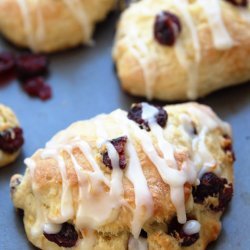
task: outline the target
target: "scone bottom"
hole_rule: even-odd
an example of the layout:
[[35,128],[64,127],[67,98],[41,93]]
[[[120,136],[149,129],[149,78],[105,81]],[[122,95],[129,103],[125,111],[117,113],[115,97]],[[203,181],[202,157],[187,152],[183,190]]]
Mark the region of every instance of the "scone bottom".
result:
[[207,245],[218,237],[221,228],[220,217],[230,202],[233,194],[233,176],[232,166],[234,157],[229,126],[223,122],[207,107],[196,103],[168,106],[164,108],[143,103],[133,105],[128,113],[118,110],[108,115],[101,115],[88,121],[75,123],[65,130],[59,133],[41,150],[37,151],[35,155],[25,161],[28,167],[24,177],[17,175],[13,176],[10,183],[12,197],[15,207],[24,210],[24,224],[29,240],[40,249],[59,249],[63,248],[82,249],[133,249],[205,249]]

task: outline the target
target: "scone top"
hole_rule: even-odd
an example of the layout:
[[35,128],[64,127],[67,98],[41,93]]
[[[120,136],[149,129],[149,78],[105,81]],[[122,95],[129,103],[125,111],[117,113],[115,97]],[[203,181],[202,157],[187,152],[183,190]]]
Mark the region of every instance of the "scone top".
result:
[[[225,194],[230,194],[230,184],[232,180],[231,169],[232,159],[229,152],[225,152],[221,144],[225,140],[224,136],[230,139],[231,134],[229,126],[221,121],[209,108],[195,103],[169,106],[163,109],[146,103],[134,104],[128,114],[119,109],[108,115],[101,115],[87,121],[75,123],[65,130],[59,133],[42,149],[36,152],[34,156],[25,161],[28,168],[22,181],[13,192],[13,200],[16,207],[24,209],[25,213],[24,221],[30,229],[28,233],[30,238],[38,247],[42,247],[43,237],[48,240],[47,244],[54,242],[60,246],[60,237],[73,227],[79,237],[73,237],[72,246],[78,246],[80,239],[91,239],[93,246],[100,241],[101,234],[132,235],[131,242],[139,238],[143,230],[151,237],[155,223],[168,224],[167,235],[172,239],[176,238],[181,246],[190,245],[197,241],[202,223],[194,208],[204,203],[210,210],[209,206],[219,207],[218,212],[218,217],[230,200],[231,195],[225,204],[221,202]],[[210,186],[208,179],[220,184],[217,190],[209,193],[202,193],[202,200],[195,197],[200,194],[206,185]],[[207,173],[213,173],[211,179],[203,176]],[[210,205],[208,198],[214,196]],[[195,189],[201,184],[200,189]]]
[[245,0],[166,0],[144,0],[129,6],[122,14],[118,24],[115,43],[113,51],[113,57],[116,63],[117,72],[124,90],[136,96],[145,96],[148,100],[157,99],[166,101],[194,100],[215,90],[235,84],[247,82],[250,78],[250,70],[248,61],[250,38],[250,4]]

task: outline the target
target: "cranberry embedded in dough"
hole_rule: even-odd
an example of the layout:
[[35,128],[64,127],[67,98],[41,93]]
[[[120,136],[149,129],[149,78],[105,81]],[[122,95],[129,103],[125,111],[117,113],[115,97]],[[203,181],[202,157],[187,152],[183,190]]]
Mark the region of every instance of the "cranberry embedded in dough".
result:
[[75,246],[78,239],[78,235],[73,225],[72,225],[68,223],[64,223],[59,233],[55,234],[48,234],[44,232],[44,236],[50,241],[55,243],[59,246],[68,248],[73,247]]
[[197,203],[203,203],[204,200],[209,196],[218,198],[218,204],[219,205],[215,206],[212,204],[208,207],[212,210],[217,212],[222,211],[225,209],[231,200],[233,195],[233,188],[232,184],[228,184],[228,183],[227,179],[218,177],[214,173],[210,172],[204,174],[201,179],[200,181],[200,185],[193,189],[193,193],[194,201]]
[[[168,116],[167,112],[161,107],[159,106],[155,106],[144,103],[136,103],[138,104],[133,104],[131,108],[128,113],[128,118],[139,124],[140,128],[145,130],[150,131],[150,123],[155,122],[163,128],[165,127],[167,122]],[[146,115],[142,114],[146,111]]]
[[157,15],[155,20],[154,29],[154,35],[156,40],[162,45],[173,46],[178,36],[181,31],[181,24],[178,17],[174,14],[167,11],[163,11]]
[[180,224],[177,219],[177,217],[174,217],[171,221],[169,225],[168,226],[168,234],[173,237],[177,239],[178,240],[180,245],[184,247],[190,246],[196,242],[199,238],[199,233],[197,233],[189,235],[184,232],[183,228],[183,224]]
[[[121,169],[125,169],[127,164],[127,162],[125,152],[125,146],[127,141],[127,137],[125,136],[121,136],[123,137],[119,137],[112,140],[110,142],[114,147],[117,152],[119,156],[119,166]],[[111,169],[113,169],[112,163],[107,151],[103,154],[103,161],[104,165],[105,165]]]
[[5,151],[3,152],[11,154],[16,152],[20,149],[24,142],[23,136],[23,132],[21,128],[20,127],[16,127],[11,129],[10,129],[0,132],[0,150]]

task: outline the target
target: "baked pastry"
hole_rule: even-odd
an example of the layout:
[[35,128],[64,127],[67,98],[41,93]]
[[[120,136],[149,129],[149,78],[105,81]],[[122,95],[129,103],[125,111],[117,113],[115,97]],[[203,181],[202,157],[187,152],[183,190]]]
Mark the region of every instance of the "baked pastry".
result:
[[119,22],[113,54],[121,84],[124,90],[134,95],[145,96],[149,99],[176,100],[196,99],[220,88],[244,82],[250,79],[250,4],[245,0],[214,0],[210,1],[204,0],[145,0],[133,4],[123,13]]
[[23,132],[15,115],[11,109],[1,104],[0,105],[0,167],[2,167],[14,161],[18,156],[20,152],[21,146],[22,146],[24,141],[23,136]]
[[10,185],[14,207],[24,210],[24,225],[29,240],[37,247],[43,249],[62,249],[69,247],[73,249],[125,249],[205,249],[206,245],[218,237],[221,228],[220,217],[231,199],[233,191],[233,156],[230,127],[216,116],[210,108],[195,103],[167,106],[163,108],[143,103],[133,105],[129,112],[117,110],[108,115],[101,115],[89,120],[75,123],[65,130],[60,132],[48,142],[45,148],[37,151],[32,157],[25,160],[27,167],[25,175],[13,175]]
[[25,0],[0,0],[0,32],[8,39],[18,46],[27,47],[37,52],[52,52],[73,47],[82,43],[85,44],[90,44],[95,23],[104,19],[107,14],[114,6],[116,0],[59,0],[55,1],[45,0],[41,1]]

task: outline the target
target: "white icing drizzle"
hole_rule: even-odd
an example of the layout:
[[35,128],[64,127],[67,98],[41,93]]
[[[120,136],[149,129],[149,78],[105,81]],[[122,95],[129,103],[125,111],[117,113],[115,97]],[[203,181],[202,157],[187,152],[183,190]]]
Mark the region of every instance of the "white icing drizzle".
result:
[[44,232],[48,234],[55,234],[59,233],[62,227],[62,225],[61,224],[45,223],[43,229]]
[[88,17],[86,13],[84,11],[81,3],[80,0],[63,0],[65,4],[69,9],[73,15],[79,23],[81,25],[83,34],[83,41],[86,42],[92,43],[91,41],[87,41],[90,39],[91,35],[91,31]]
[[[135,197],[135,208],[133,212],[134,213],[133,218],[131,225],[132,230],[131,230],[134,237],[138,238],[142,227],[147,220],[151,217],[153,210],[153,202],[151,194],[147,184],[147,182],[142,169],[139,158],[138,159],[137,153],[134,146],[131,141],[127,127],[120,124],[122,131],[123,135],[126,135],[128,139],[126,145],[126,149],[129,159],[128,166],[126,167],[125,176],[130,180],[134,187]],[[96,126],[97,136],[104,138],[107,138],[107,134],[104,127],[100,125],[104,122],[101,120],[105,117],[99,116],[94,121]]]
[[198,136],[194,138],[192,145],[194,151],[198,150],[196,151],[199,153],[195,155],[194,161],[196,165],[197,166],[202,167],[202,166],[205,162],[206,166],[213,166],[215,165],[215,161],[211,153],[207,148],[205,140],[206,140],[206,136],[208,132],[208,130],[207,128],[203,128],[199,133],[199,135]]
[[188,221],[184,224],[183,229],[184,233],[188,235],[192,235],[200,232],[201,225],[200,224],[197,220],[190,220]]
[[51,149],[49,146],[42,152],[41,157],[44,159],[48,158],[52,158],[57,161],[59,169],[62,179],[62,187],[61,208],[61,218],[53,218],[53,221],[58,223],[62,223],[73,217],[74,213],[72,196],[70,188],[70,184],[67,176],[67,172],[64,160],[59,151],[51,145],[52,147]]
[[206,145],[206,137],[209,132],[217,127],[220,127],[230,135],[231,135],[230,127],[225,123],[220,120],[208,107],[201,107],[197,105],[189,105],[188,110],[191,117],[194,115],[198,120],[201,130],[197,132],[199,132],[198,136],[193,139],[192,144],[193,152],[198,152],[193,155],[193,160],[198,172],[199,178],[205,173],[210,171],[214,171],[219,174],[220,169],[218,167],[214,158],[209,150]]
[[149,124],[151,124],[155,122],[155,117],[158,113],[159,112],[157,108],[153,106],[148,104],[148,103],[143,102],[141,105],[142,105],[142,118],[143,120],[147,120]]
[[29,5],[27,1],[28,0],[17,0],[17,2],[19,6],[23,20],[24,28],[25,35],[26,35],[29,46],[34,50],[36,49],[35,44],[35,43],[33,35],[32,23],[30,14]]
[[138,38],[136,38],[136,33],[129,43],[134,42],[136,42],[136,46],[143,54],[142,56],[132,44],[130,48],[132,50],[131,51],[137,60],[140,64],[142,68],[144,78],[145,82],[145,93],[148,100],[152,100],[153,96],[153,89],[156,78],[155,72],[152,68],[151,62],[153,61],[153,55],[150,56],[150,60],[147,59],[147,54],[148,54],[146,46],[141,42],[140,42]]
[[195,54],[195,59],[196,63],[199,63],[201,58],[200,47],[199,39],[197,30],[189,11],[188,6],[188,1],[186,0],[175,0],[173,3],[173,4],[180,12],[185,22],[185,23],[190,31],[193,43]]
[[72,158],[73,165],[77,174],[79,185],[79,194],[78,207],[76,219],[76,224],[78,228],[87,228],[94,229],[99,227],[105,223],[111,222],[117,215],[112,216],[113,209],[117,207],[117,203],[121,201],[116,199],[121,197],[113,197],[106,192],[100,181],[100,177],[95,173],[90,173],[83,171],[80,165],[79,165],[74,157]]
[[[35,209],[34,207],[35,213],[35,220],[34,224],[31,229],[31,235],[34,237],[36,237],[43,233],[43,228],[45,222],[46,224],[46,218],[44,215],[43,206],[39,198],[41,198],[40,197],[37,191],[37,186],[35,182],[33,181],[31,182],[32,186],[32,191],[34,195],[35,205]],[[35,175],[35,172],[36,164],[34,160],[30,158],[26,158],[28,159],[25,159],[25,164],[27,165],[30,172],[31,180],[33,180]]]
[[169,184],[170,188],[171,199],[177,211],[177,218],[180,223],[185,223],[186,221],[185,205],[184,196],[184,191],[183,187],[187,180],[187,176],[184,170],[180,170],[174,169],[170,167],[165,159],[159,156],[153,144],[152,139],[146,131],[140,129],[134,122],[127,119],[126,115],[120,113],[114,114],[120,122],[125,124],[131,128],[134,137],[138,138],[144,151],[149,158],[155,166],[160,174],[162,178],[165,183]]
[[[170,189],[171,200],[176,209],[178,221],[183,224],[187,233],[192,234],[199,231],[199,223],[194,221],[186,221],[186,215],[184,189],[184,183],[196,184],[203,165],[216,163],[208,149],[205,141],[207,133],[213,129],[220,127],[230,134],[230,130],[227,124],[223,123],[209,108],[195,104],[187,104],[186,112],[190,115],[182,114],[184,121],[183,130],[189,134],[189,127],[185,130],[189,115],[199,122],[199,135],[190,138],[193,150],[192,159],[185,160],[179,170],[175,165],[174,148],[166,139],[162,129],[155,120],[156,108],[147,104],[143,103],[142,117],[149,121],[151,132],[140,129],[136,123],[128,119],[125,112],[118,110],[110,114],[111,123],[121,131],[121,136],[127,136],[126,151],[128,162],[126,169],[122,171],[119,166],[119,155],[111,142],[105,126],[106,116],[102,115],[91,120],[95,126],[97,139],[103,141],[106,146],[113,168],[110,176],[105,176],[92,154],[92,149],[89,144],[82,139],[80,130],[84,130],[84,122],[80,122],[61,132],[52,139],[40,153],[41,158],[51,158],[57,161],[62,178],[61,213],[60,218],[48,219],[45,215],[43,208],[36,190],[36,183],[32,181],[32,190],[36,200],[36,219],[32,229],[32,235],[36,236],[43,231],[50,232],[55,232],[60,229],[57,224],[62,223],[70,219],[74,219],[77,228],[91,230],[88,234],[83,237],[85,244],[91,247],[82,249],[90,249],[95,243],[96,238],[93,231],[103,225],[115,221],[122,205],[127,205],[124,199],[123,180],[124,175],[130,180],[134,187],[135,201],[135,207],[131,209],[133,213],[133,219],[131,223],[132,238],[131,236],[129,249],[135,246],[139,249],[148,249],[144,241],[139,238],[140,231],[147,220],[152,216],[154,204],[140,160],[133,142],[134,137],[142,149],[161,175],[163,181],[169,185]],[[72,201],[72,195],[67,175],[66,167],[61,152],[67,152],[77,175],[79,192],[78,201],[78,206],[74,212]],[[81,152],[93,170],[86,170],[82,167],[73,153],[76,147]],[[28,166],[32,180],[34,179],[36,164],[31,158],[24,161]],[[158,145],[163,154],[160,156],[154,145]],[[169,147],[170,154],[164,154]],[[200,159],[196,155],[201,155]]]
[[131,236],[129,239],[128,248],[128,250],[146,250],[148,249],[147,240],[141,237],[138,238],[138,239]]
[[[155,65],[158,60],[158,59],[151,50],[149,54],[149,51],[147,46],[141,37],[140,29],[139,31],[134,24],[133,22],[129,27],[128,26],[127,32],[129,32],[130,36],[125,36],[124,38],[129,47],[131,52],[136,59],[140,65],[142,69],[142,72],[145,83],[145,94],[148,100],[152,99],[154,94],[153,91],[154,86],[156,79],[156,68],[154,68],[158,66]],[[154,13],[152,13],[146,8],[139,8],[138,4],[134,3],[132,6],[131,11],[134,11],[135,15],[137,15],[139,11],[141,13],[147,17],[151,18],[151,16],[155,17]],[[150,40],[154,39],[153,36],[153,31],[149,38]],[[125,11],[124,18],[126,18],[126,13]]]
[[[127,126],[120,124],[122,128],[124,133],[128,136],[127,147],[126,149],[129,156],[129,162],[126,168],[126,177],[130,180],[134,187],[135,197],[135,207],[134,211],[133,220],[131,224],[132,228],[132,233],[135,238],[138,238],[141,230],[144,224],[151,216],[153,212],[153,200],[148,186],[147,181],[143,172],[142,167],[135,148],[132,142]],[[115,121],[120,118],[114,115]]]
[[175,6],[181,14],[184,20],[184,22],[187,26],[191,34],[194,49],[195,57],[195,61],[190,61],[188,60],[187,51],[182,47],[184,46],[180,40],[181,39],[177,39],[179,40],[175,48],[176,53],[179,61],[180,63],[186,70],[188,74],[188,78],[187,95],[189,99],[196,99],[198,94],[197,92],[198,76],[198,70],[201,57],[199,39],[197,30],[191,16],[188,8],[188,4],[187,0],[176,0],[172,2],[173,6]]
[[119,170],[119,155],[114,147],[110,142],[106,142],[106,145],[105,143],[107,150],[108,154],[111,161],[112,166],[115,170],[116,169],[118,168]]
[[155,107],[146,103],[142,103],[142,119],[143,119],[149,122],[148,123],[151,129],[152,133],[155,137],[157,139],[158,145],[165,159],[171,167],[177,168],[176,161],[174,155],[174,150],[173,145],[172,145],[164,139],[163,129],[157,124],[155,116],[158,114],[159,110]]
[[210,0],[209,2],[206,0],[198,0],[199,3],[202,7],[207,17],[207,19],[211,29],[215,48],[221,50],[225,50],[230,48],[234,46],[234,42],[226,28],[224,23],[222,19],[221,12],[220,1],[216,0]]
[[42,10],[41,2],[40,0],[36,0],[36,4],[37,6],[35,10],[36,12],[37,23],[37,27],[35,35],[36,35],[36,40],[40,42],[43,42],[45,39],[45,33],[46,33],[45,29],[44,18]]
[[189,118],[191,117],[186,114],[181,114],[180,117],[181,121],[181,125],[184,131],[187,133],[188,137],[189,138],[195,137],[194,136],[194,128],[192,124],[192,120]]

